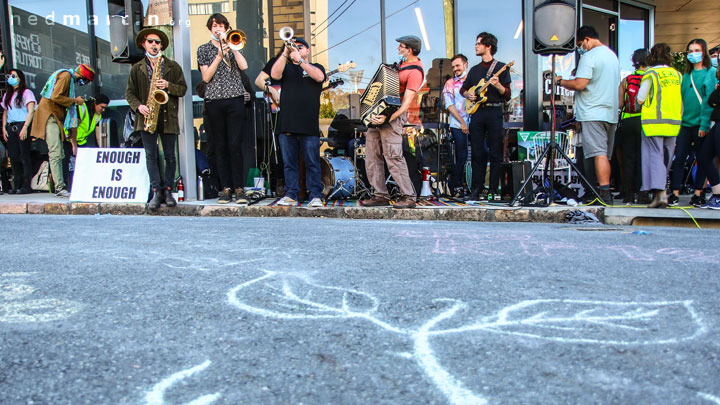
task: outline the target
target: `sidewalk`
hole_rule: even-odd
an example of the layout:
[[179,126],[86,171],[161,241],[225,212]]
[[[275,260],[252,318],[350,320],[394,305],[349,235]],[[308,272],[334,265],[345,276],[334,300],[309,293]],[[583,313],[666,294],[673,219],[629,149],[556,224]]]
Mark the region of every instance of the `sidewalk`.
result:
[[[601,222],[611,225],[651,225],[696,227],[693,217],[702,228],[720,228],[720,211],[695,208],[654,209],[618,206],[612,207],[570,207],[562,205],[544,208],[524,207],[509,207],[501,204],[462,206],[423,206],[413,209],[401,210],[385,207],[331,206],[319,208],[270,206],[277,199],[267,198],[251,206],[241,206],[234,203],[218,204],[216,199],[202,201],[184,202],[173,208],[162,207],[154,213],[148,211],[145,204],[101,203],[70,203],[68,199],[56,197],[48,193],[35,193],[26,195],[0,195],[0,214],[100,215],[143,215],[253,217],[316,217],[354,219],[435,220],[493,222],[529,222],[564,223],[566,213],[579,209],[594,214]],[[682,196],[681,207],[688,207],[689,196]]]

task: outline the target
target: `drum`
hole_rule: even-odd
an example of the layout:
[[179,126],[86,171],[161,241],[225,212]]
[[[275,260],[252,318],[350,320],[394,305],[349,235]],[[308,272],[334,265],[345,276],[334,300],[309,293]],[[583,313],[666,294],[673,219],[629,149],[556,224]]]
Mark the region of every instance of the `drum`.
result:
[[324,187],[323,192],[324,197],[328,200],[339,199],[346,199],[351,198],[355,190],[355,169],[352,159],[345,157],[323,157],[321,160],[321,168],[322,182]]

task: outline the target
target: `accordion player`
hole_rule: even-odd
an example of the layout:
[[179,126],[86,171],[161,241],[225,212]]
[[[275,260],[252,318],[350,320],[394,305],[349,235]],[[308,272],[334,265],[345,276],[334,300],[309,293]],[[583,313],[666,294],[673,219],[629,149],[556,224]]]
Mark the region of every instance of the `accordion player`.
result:
[[373,77],[368,87],[360,98],[360,113],[363,124],[368,127],[376,127],[371,122],[372,118],[377,115],[384,115],[389,116],[401,107],[402,101],[399,95],[400,89],[400,84],[398,71],[395,65],[381,64],[379,68]]

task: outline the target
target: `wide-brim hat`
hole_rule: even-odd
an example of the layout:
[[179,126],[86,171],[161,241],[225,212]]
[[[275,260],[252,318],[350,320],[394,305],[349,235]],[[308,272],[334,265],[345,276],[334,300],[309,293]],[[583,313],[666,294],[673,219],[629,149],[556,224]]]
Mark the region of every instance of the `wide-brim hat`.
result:
[[139,49],[144,49],[143,44],[148,34],[157,34],[161,41],[161,50],[165,50],[169,44],[169,40],[166,34],[162,31],[158,29],[154,28],[143,28],[137,35],[135,39],[136,45]]

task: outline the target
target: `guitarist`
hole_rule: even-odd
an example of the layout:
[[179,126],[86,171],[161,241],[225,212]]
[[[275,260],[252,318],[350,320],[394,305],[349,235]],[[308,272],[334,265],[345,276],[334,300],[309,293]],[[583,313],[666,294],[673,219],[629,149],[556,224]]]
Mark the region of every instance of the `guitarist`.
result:
[[470,199],[475,201],[486,198],[488,191],[484,186],[489,152],[490,167],[489,194],[497,194],[500,177],[500,165],[503,157],[502,142],[503,121],[502,108],[503,103],[509,101],[511,96],[510,86],[511,80],[510,74],[506,69],[497,77],[493,77],[494,73],[499,71],[505,64],[496,60],[493,56],[497,51],[497,38],[489,33],[483,32],[477,35],[475,47],[476,55],[482,58],[481,62],[471,68],[459,92],[468,100],[477,101],[480,96],[468,90],[477,85],[482,81],[489,82],[485,96],[488,100],[480,106],[471,117],[469,129],[470,135],[470,143],[473,148],[471,156],[472,174],[472,187]]

